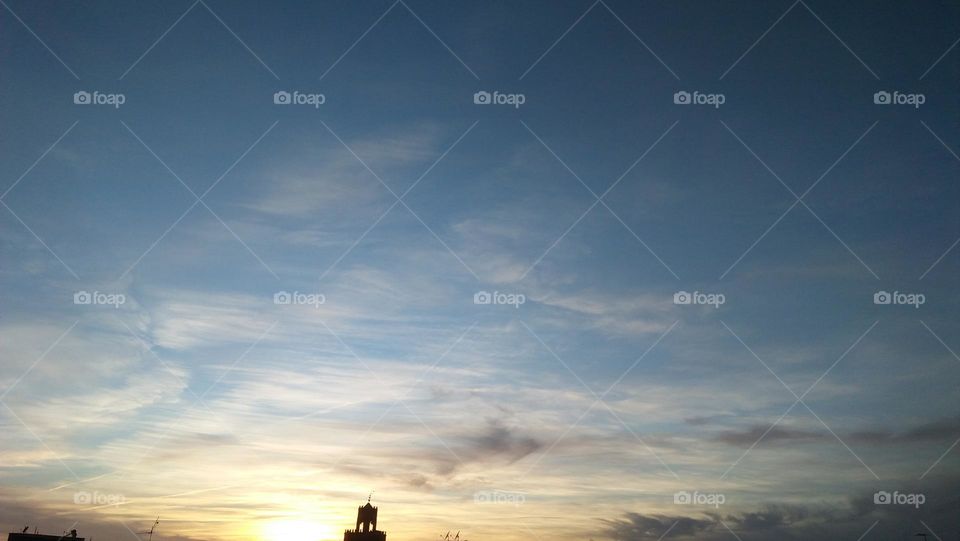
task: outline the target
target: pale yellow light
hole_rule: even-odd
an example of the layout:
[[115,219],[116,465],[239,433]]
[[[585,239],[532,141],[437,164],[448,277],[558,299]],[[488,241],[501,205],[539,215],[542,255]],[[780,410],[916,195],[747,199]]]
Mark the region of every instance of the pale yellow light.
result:
[[272,520],[262,526],[262,534],[265,541],[333,541],[337,539],[334,529],[328,525],[308,520],[288,519]]

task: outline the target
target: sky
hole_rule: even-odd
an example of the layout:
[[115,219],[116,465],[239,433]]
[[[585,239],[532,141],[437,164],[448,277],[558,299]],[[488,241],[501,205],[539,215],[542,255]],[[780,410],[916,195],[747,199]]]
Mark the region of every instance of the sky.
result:
[[723,2],[683,1],[429,2],[417,0],[263,3],[215,0],[127,3],[2,0],[0,12],[0,204],[0,528],[57,534],[75,528],[86,538],[137,541],[159,515],[157,541],[330,541],[355,524],[355,508],[371,497],[390,540],[434,540],[451,530],[468,539],[799,541],[827,538],[872,541],[954,539],[960,529],[960,310],[960,122],[960,8],[948,2]]

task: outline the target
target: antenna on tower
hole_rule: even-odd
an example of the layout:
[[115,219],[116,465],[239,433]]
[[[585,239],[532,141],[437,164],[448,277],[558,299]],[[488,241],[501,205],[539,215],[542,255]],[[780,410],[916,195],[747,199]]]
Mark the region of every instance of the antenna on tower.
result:
[[148,541],[152,541],[152,536],[155,530],[155,529],[159,523],[159,515],[151,527],[150,530],[146,531],[138,532],[138,534],[149,534]]
[[372,494],[376,491],[371,491],[368,495],[368,499],[367,503],[370,503],[372,498]]

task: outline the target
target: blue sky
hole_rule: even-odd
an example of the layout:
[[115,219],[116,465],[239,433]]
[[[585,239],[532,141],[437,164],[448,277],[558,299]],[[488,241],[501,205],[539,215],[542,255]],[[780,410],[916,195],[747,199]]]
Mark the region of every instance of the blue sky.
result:
[[[326,540],[352,524],[351,509],[373,489],[390,537],[424,539],[461,528],[472,538],[716,539],[838,536],[895,539],[921,531],[944,537],[955,531],[960,364],[957,354],[958,185],[957,8],[944,3],[894,4],[634,2],[481,3],[367,2],[257,4],[207,1],[137,4],[8,2],[0,13],[3,68],[0,271],[2,525],[11,530],[29,524],[115,538],[133,537],[161,514],[166,537]],[[876,491],[925,495],[923,507],[873,504]],[[320,106],[273,103],[277,91],[324,95]],[[721,507],[674,504],[680,492],[723,495]],[[521,106],[474,103],[480,91],[524,96]],[[678,291],[723,296],[718,306],[675,303]],[[922,305],[875,303],[877,292],[924,295]],[[80,91],[124,97],[119,106],[74,103]],[[523,297],[522,305],[475,304],[480,291]],[[721,106],[676,103],[677,92],[723,97]],[[124,299],[121,305],[74,302],[83,292]],[[282,291],[323,300],[315,304],[276,304]],[[878,92],[923,104],[878,104]]]

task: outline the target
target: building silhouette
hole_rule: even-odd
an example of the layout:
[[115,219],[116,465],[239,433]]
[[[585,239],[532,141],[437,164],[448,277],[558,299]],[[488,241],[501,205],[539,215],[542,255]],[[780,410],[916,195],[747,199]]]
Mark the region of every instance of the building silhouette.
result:
[[369,500],[366,504],[358,508],[356,526],[354,530],[346,530],[344,534],[344,541],[386,541],[386,533],[377,529],[377,520],[378,508],[372,505]]
[[77,537],[77,531],[74,529],[63,535],[50,535],[35,533],[28,533],[29,528],[25,527],[22,532],[12,533],[8,533],[8,537],[7,541],[84,541],[83,537]]

